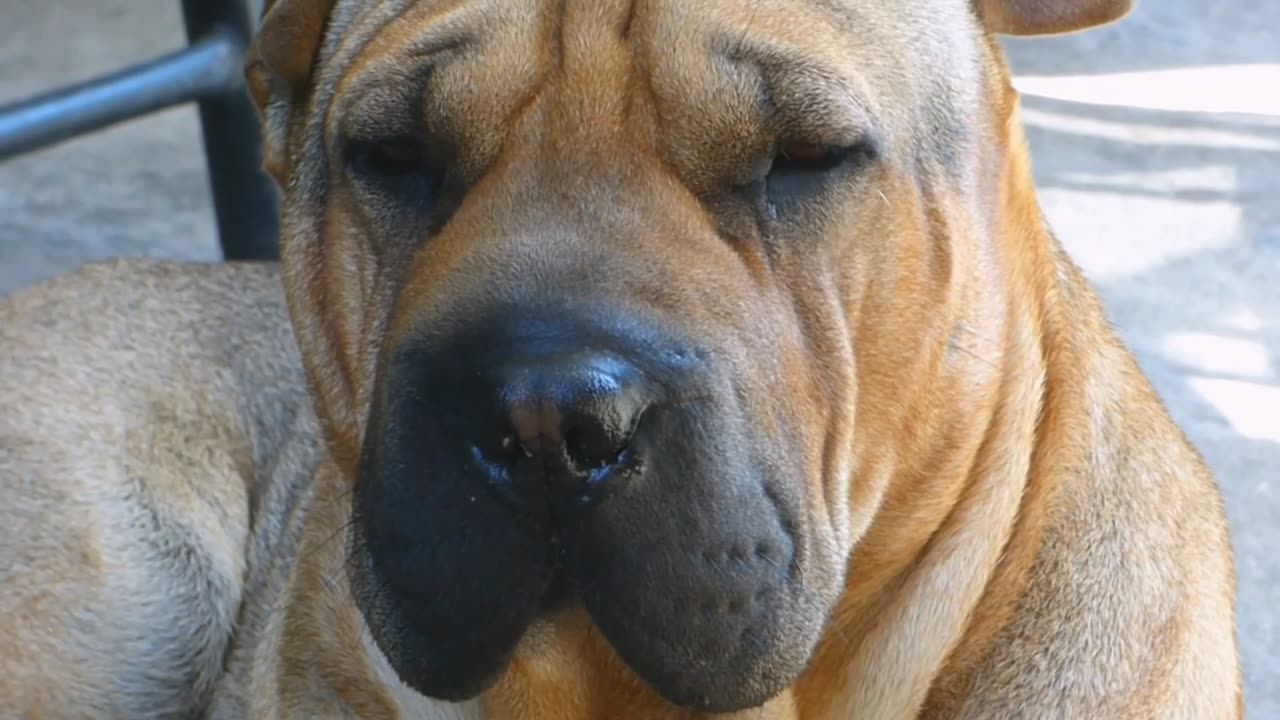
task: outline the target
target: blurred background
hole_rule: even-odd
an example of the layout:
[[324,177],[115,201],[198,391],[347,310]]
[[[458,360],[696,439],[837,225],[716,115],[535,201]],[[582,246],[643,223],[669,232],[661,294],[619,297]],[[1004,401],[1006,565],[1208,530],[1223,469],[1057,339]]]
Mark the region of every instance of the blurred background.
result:
[[[1280,719],[1280,0],[1141,0],[1135,14],[1120,24],[1078,36],[1006,41],[1024,107],[1042,203],[1057,233],[1101,291],[1112,318],[1188,434],[1214,467],[1224,488],[1238,555],[1240,636],[1246,667],[1250,719]],[[0,164],[0,295],[89,261],[123,254],[214,261],[220,256],[197,112],[189,104]],[[1,0],[0,5],[0,105],[139,62],[186,44],[178,0]]]

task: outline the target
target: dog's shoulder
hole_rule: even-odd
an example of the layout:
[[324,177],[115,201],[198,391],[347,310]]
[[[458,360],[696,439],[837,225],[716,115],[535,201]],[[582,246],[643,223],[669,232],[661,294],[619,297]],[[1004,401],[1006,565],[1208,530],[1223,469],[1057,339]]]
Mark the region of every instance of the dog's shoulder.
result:
[[1050,310],[1044,315],[1046,371],[1032,463],[1017,525],[965,637],[933,689],[924,718],[957,718],[1043,716],[1098,717],[1240,717],[1242,697],[1233,631],[1234,573],[1221,496],[1210,468],[1174,421],[1118,332],[1111,326],[1100,299],[1074,264],[1060,256]]
[[[218,351],[228,352],[227,342],[249,343],[243,350],[294,354],[279,272],[276,263],[203,263],[130,258],[89,262],[76,269],[20,289],[0,299],[0,349],[7,365],[22,361],[22,355],[39,355],[41,360],[68,356],[79,364],[102,365],[94,357],[101,351],[147,350],[131,358],[137,362],[166,363],[215,358]],[[189,342],[145,345],[146,340],[167,338]],[[98,358],[109,363],[120,356]],[[114,368],[128,372],[129,367]]]
[[274,265],[203,264],[132,260],[97,263],[23,289],[0,301],[0,471],[0,641],[0,705],[34,717],[67,706],[127,718],[188,712],[205,701],[221,669],[261,531],[275,512],[283,477],[304,478],[315,453],[305,386]]
[[[13,411],[0,424],[6,435],[31,433],[39,424],[44,442],[52,443],[58,434],[144,428],[148,445],[230,440],[197,436],[243,430],[255,435],[272,432],[299,403],[306,392],[275,265],[269,264],[212,264],[169,262],[138,259],[90,263],[70,273],[24,288],[0,302],[0,391]],[[83,448],[82,436],[74,444]]]

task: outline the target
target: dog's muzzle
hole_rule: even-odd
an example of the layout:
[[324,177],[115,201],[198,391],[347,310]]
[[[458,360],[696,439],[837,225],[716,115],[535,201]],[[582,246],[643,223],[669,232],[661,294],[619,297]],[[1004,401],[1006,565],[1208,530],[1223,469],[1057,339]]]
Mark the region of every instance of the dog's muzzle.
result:
[[446,699],[471,698],[497,679],[531,621],[565,602],[581,602],[626,663],[673,703],[722,710],[757,705],[782,688],[800,669],[818,632],[792,626],[793,619],[814,615],[794,578],[804,543],[784,469],[772,465],[727,375],[718,371],[712,354],[658,324],[597,306],[494,310],[461,328],[425,330],[391,350],[377,386],[355,492],[352,584],[377,641],[403,680],[425,694]]

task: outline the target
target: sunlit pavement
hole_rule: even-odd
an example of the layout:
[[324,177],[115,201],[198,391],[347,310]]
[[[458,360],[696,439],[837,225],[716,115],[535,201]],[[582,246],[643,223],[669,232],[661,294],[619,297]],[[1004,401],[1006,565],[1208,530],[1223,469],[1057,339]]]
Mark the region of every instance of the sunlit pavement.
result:
[[[1007,42],[1020,89],[1044,207],[1057,233],[1103,292],[1109,312],[1182,425],[1219,474],[1234,525],[1240,588],[1240,634],[1247,667],[1251,719],[1280,718],[1280,374],[1280,1],[1230,0],[1216,3],[1144,0],[1130,20],[1094,33],[1043,40]],[[183,108],[0,166],[0,293],[94,258],[120,254],[214,259],[216,252],[194,112]],[[175,0],[31,0],[4,3],[0,13],[0,102],[163,51],[182,42]]]

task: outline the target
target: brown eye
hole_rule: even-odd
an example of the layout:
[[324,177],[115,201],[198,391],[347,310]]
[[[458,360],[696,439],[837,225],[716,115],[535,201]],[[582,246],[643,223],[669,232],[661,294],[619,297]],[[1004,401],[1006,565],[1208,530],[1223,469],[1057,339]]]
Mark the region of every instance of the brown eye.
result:
[[820,194],[856,173],[876,158],[878,153],[875,143],[869,139],[849,145],[841,145],[794,141],[783,142],[778,147],[763,181],[763,199],[772,213],[784,211]]
[[429,173],[425,151],[420,142],[410,139],[392,139],[372,142],[359,145],[355,150],[353,160],[358,170],[389,178],[398,178]]
[[350,185],[369,205],[385,213],[389,207],[407,213],[404,217],[434,217],[440,203],[447,167],[439,152],[433,151],[424,140],[411,136],[386,136],[375,140],[348,139],[345,148],[345,173]]
[[859,147],[843,147],[801,142],[787,142],[780,147],[772,165],[771,173],[786,172],[822,173],[836,169],[852,157]]

